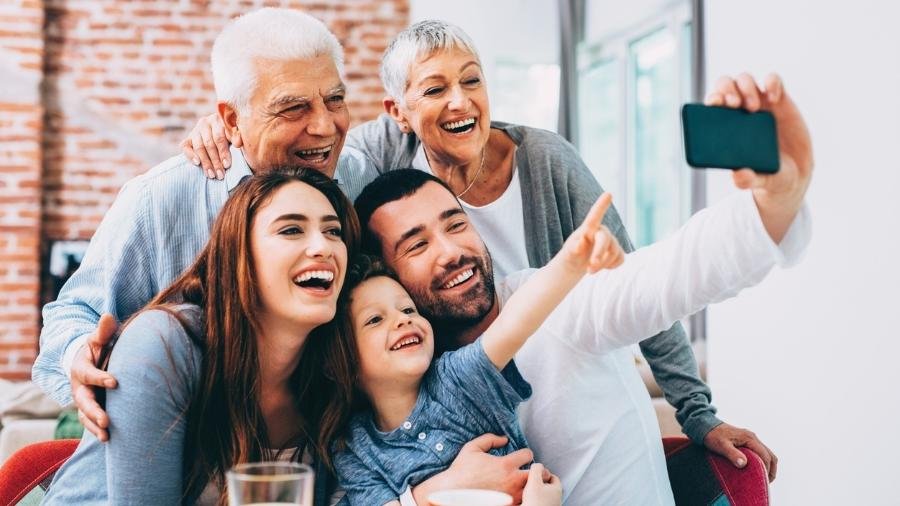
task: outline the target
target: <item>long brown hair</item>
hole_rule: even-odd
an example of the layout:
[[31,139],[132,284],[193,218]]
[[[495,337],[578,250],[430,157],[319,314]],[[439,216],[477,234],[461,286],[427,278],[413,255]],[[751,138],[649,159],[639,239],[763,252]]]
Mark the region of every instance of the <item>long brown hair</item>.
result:
[[[271,447],[260,407],[259,361],[256,337],[261,331],[257,314],[260,302],[250,243],[253,221],[259,209],[268,203],[275,192],[287,183],[298,181],[309,185],[321,192],[333,206],[341,224],[341,234],[350,258],[358,250],[360,230],[354,208],[334,182],[315,170],[289,167],[277,169],[249,178],[232,193],[215,222],[207,245],[190,268],[149,303],[146,309],[163,309],[175,315],[203,351],[203,362],[200,382],[195,389],[188,409],[184,459],[184,498],[196,498],[210,481],[224,490],[224,472],[237,463],[262,460],[264,450]],[[337,386],[322,374],[327,344],[342,327],[330,321],[318,327],[307,337],[299,363],[289,381],[302,419],[295,438],[301,447],[309,445],[314,453],[321,424],[328,421],[322,415]],[[200,335],[193,334],[185,320],[172,307],[183,302],[202,307],[202,330]]]
[[352,316],[350,306],[353,290],[366,280],[383,276],[393,279],[399,283],[399,278],[380,258],[361,253],[350,262],[342,292],[339,299],[334,323],[338,330],[332,339],[324,343],[325,347],[324,365],[325,373],[333,383],[334,393],[326,400],[317,445],[323,461],[329,469],[333,470],[333,462],[330,455],[331,446],[336,444],[339,451],[343,444],[343,432],[352,415],[359,411],[372,409],[367,395],[359,388],[358,378],[359,372],[359,356],[352,324]]

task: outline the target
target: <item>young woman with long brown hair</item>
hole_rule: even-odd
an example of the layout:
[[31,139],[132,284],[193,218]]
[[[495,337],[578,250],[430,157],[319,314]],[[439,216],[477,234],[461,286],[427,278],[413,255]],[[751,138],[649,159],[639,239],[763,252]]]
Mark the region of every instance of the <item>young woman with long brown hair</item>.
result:
[[[191,267],[126,324],[109,358],[109,371],[119,380],[119,388],[107,392],[106,407],[111,419],[109,443],[103,445],[87,431],[73,457],[61,468],[46,497],[46,502],[73,502],[162,504],[223,502],[224,472],[237,463],[277,459],[310,462],[316,453],[314,443],[326,401],[337,393],[320,372],[326,351],[323,343],[339,332],[332,321],[347,267],[347,258],[356,252],[360,229],[352,207],[335,183],[314,170],[284,169],[253,177],[235,189],[215,223],[208,244]],[[319,473],[315,504],[326,504],[326,473]]]

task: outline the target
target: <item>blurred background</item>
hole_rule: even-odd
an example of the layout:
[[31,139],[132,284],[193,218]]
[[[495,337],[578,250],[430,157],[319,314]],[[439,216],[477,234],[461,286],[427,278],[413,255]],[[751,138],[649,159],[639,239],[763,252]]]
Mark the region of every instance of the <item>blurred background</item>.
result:
[[[376,71],[389,38],[411,22],[437,17],[460,25],[474,38],[485,68],[494,119],[555,130],[575,144],[603,187],[613,192],[634,241],[643,246],[672,232],[692,213],[734,191],[727,171],[691,171],[684,163],[678,112],[682,102],[699,100],[721,75],[748,71],[760,78],[777,71],[807,119],[814,142],[816,170],[808,198],[815,222],[814,238],[802,265],[775,273],[762,285],[686,321],[724,421],[753,430],[781,458],[771,497],[776,504],[899,504],[892,481],[898,469],[894,456],[900,451],[900,368],[895,363],[900,353],[900,164],[896,153],[900,135],[900,4],[875,0],[828,4],[810,0],[741,2],[725,0],[489,0],[389,0],[247,1],[1,0],[0,13],[0,379],[27,380],[37,349],[41,304],[53,299],[123,182],[171,156],[196,119],[215,110],[208,58],[214,37],[229,18],[265,5],[301,7],[326,22],[345,47],[349,103],[354,124],[374,118],[381,110],[382,89]],[[675,431],[666,408],[658,401],[663,432]]]

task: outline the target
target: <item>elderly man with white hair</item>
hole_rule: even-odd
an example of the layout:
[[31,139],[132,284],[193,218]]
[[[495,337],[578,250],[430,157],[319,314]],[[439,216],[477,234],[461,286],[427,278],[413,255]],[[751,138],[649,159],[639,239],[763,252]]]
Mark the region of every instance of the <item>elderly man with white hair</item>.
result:
[[[230,22],[217,37],[211,54],[219,117],[229,130],[234,143],[230,153],[234,163],[224,180],[207,179],[185,156],[175,156],[126,183],[94,235],[83,262],[63,288],[57,300],[44,307],[40,354],[33,369],[33,380],[62,405],[77,399],[81,421],[96,437],[81,444],[89,448],[67,466],[69,478],[64,485],[51,488],[50,502],[108,502],[109,487],[145,487],[148,494],[154,487],[154,472],[147,462],[132,462],[148,473],[144,484],[107,483],[105,468],[108,419],[88,385],[116,386],[115,378],[92,367],[91,356],[98,356],[100,343],[108,341],[118,322],[125,321],[190,266],[209,238],[211,227],[230,193],[245,176],[285,165],[312,167],[337,180],[344,193],[355,196],[374,175],[361,161],[339,156],[350,123],[341,73],[343,51],[337,39],[320,21],[301,12],[287,9],[261,9]],[[327,473],[319,474],[317,503],[326,499]]]

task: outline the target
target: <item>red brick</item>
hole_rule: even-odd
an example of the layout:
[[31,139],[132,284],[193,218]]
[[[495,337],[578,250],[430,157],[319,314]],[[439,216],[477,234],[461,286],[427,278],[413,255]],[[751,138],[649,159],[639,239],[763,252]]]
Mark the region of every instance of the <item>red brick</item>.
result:
[[[369,119],[381,111],[377,66],[381,49],[391,35],[407,24],[408,8],[406,0],[376,6],[374,0],[319,0],[315,2],[243,0],[230,7],[212,8],[208,0],[145,0],[141,2],[109,0],[99,3],[64,0],[19,0],[0,16],[0,30],[14,34],[9,38],[0,38],[0,50],[19,58],[12,63],[28,70],[37,87],[44,71],[46,83],[72,83],[71,87],[59,86],[53,99],[45,103],[0,96],[0,136],[5,148],[0,155],[0,278],[0,307],[13,308],[23,321],[7,321],[0,314],[0,339],[11,342],[31,343],[31,353],[36,349],[40,263],[38,240],[89,238],[124,181],[155,164],[117,141],[123,136],[132,136],[131,145],[153,147],[150,152],[176,153],[178,142],[194,119],[214,109],[215,97],[209,72],[209,51],[214,37],[229,18],[267,4],[299,6],[326,21],[347,47],[353,124]],[[32,356],[25,343],[13,360],[0,348],[0,378],[27,377]],[[85,103],[79,114],[88,111],[94,117],[68,116],[73,112],[60,104]],[[3,291],[5,285],[28,285],[28,290]],[[43,184],[34,183],[39,175]]]

